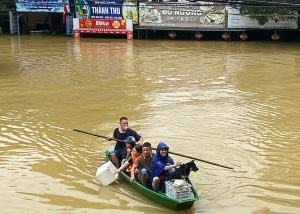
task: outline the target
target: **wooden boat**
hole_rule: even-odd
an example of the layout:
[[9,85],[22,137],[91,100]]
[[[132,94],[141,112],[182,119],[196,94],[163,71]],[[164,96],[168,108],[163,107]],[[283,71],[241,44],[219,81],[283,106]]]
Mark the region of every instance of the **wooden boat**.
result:
[[[182,210],[191,208],[195,201],[199,199],[198,195],[194,188],[192,186],[191,188],[191,192],[188,194],[191,194],[190,199],[185,200],[181,200],[175,199],[169,197],[164,193],[157,193],[147,188],[146,188],[139,183],[135,181],[131,182],[129,177],[123,172],[120,172],[119,175],[123,179],[132,187],[142,195],[156,203],[173,210]],[[114,146],[111,146],[106,152],[106,156],[107,160],[111,160],[109,153],[114,150]]]

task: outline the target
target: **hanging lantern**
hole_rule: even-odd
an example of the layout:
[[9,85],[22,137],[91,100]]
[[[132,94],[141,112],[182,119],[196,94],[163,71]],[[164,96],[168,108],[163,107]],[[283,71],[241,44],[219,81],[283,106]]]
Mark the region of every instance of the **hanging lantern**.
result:
[[271,37],[272,40],[276,41],[280,39],[280,35],[275,32]]
[[248,36],[244,31],[241,35],[240,33],[240,40],[241,38],[244,42],[248,37]]
[[174,39],[176,36],[176,32],[172,31],[169,33],[169,37],[172,39]]
[[195,38],[200,39],[204,36],[203,35],[201,32],[196,32],[195,34]]
[[226,32],[222,34],[222,38],[226,40],[226,41],[230,39],[230,37],[231,37],[229,33]]

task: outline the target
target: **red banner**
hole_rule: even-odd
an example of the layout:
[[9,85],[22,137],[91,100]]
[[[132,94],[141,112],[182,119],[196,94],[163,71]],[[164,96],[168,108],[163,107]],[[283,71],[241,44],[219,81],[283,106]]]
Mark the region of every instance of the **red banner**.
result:
[[96,31],[109,31],[126,30],[126,20],[121,20],[103,19],[79,19],[79,26],[81,29],[88,28],[92,30],[92,29]]

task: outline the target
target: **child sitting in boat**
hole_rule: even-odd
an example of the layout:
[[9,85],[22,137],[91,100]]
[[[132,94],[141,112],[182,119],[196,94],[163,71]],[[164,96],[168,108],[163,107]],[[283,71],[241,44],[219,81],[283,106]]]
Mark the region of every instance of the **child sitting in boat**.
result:
[[127,137],[124,141],[126,144],[127,145],[123,148],[122,153],[122,157],[121,166],[125,161],[125,160],[131,156],[131,152],[133,147],[136,145],[136,141],[134,137],[132,136]]
[[174,171],[176,167],[180,166],[181,162],[177,162],[175,165],[173,160],[169,155],[169,148],[164,142],[160,142],[157,147],[156,151],[156,155],[153,157],[152,162],[152,168],[151,175],[152,185],[153,191],[158,192],[159,192],[159,188],[161,185],[161,188],[164,192],[164,182],[166,178],[168,178],[172,170]]
[[131,156],[125,160],[125,161],[118,170],[116,170],[115,174],[120,172],[121,171],[126,170],[124,171],[129,177],[130,175],[131,169],[133,165],[136,160],[142,153],[142,145],[141,145],[138,144],[133,147],[131,152]]

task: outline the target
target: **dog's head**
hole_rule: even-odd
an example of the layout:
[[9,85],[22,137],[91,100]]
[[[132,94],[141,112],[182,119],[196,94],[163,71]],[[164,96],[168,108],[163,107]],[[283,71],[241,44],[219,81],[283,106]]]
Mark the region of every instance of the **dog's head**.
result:
[[183,163],[180,167],[181,169],[188,172],[192,171],[197,172],[199,170],[196,165],[194,161],[196,160],[193,160],[187,163]]
[[186,165],[187,169],[191,169],[189,170],[191,171],[197,172],[199,170],[196,165],[194,161],[196,160],[193,160],[191,161],[186,164],[187,166]]

